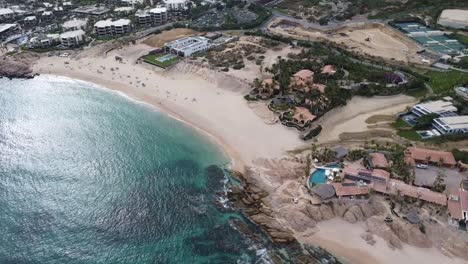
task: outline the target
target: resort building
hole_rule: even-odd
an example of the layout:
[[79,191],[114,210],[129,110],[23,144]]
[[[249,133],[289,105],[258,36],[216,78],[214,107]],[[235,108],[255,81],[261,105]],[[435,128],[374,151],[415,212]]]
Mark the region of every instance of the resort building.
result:
[[8,36],[9,35],[16,31],[19,27],[18,24],[0,24],[0,40],[6,39]]
[[132,12],[133,10],[133,8],[131,7],[124,6],[126,7],[116,7],[114,10],[114,12],[124,14],[128,14]]
[[13,18],[15,15],[14,11],[12,9],[8,8],[0,8],[0,20],[7,20]]
[[73,10],[71,11],[74,13],[82,15],[86,15],[96,17],[104,16],[105,15],[109,12],[112,11],[108,8],[103,6],[90,5],[86,5],[88,6],[80,6],[80,7]]
[[269,78],[262,81],[261,86],[258,90],[258,95],[260,98],[265,100],[270,98],[276,94],[278,91],[279,93],[280,88],[279,84],[274,80],[271,78]]
[[136,22],[143,25],[147,25],[152,24],[159,25],[167,23],[168,17],[168,11],[166,7],[158,7],[148,10],[140,10],[135,14],[135,18]]
[[316,118],[316,116],[310,113],[310,112],[307,108],[301,107],[295,107],[293,116],[292,117],[292,122],[301,128],[304,128],[310,125]]
[[390,173],[384,170],[379,169],[375,169],[371,171],[369,170],[360,169],[356,169],[348,167],[344,169],[342,177],[346,180],[349,180],[355,182],[362,182],[367,184],[374,183],[376,182],[385,184],[390,178]]
[[44,35],[33,37],[30,39],[28,44],[30,48],[41,48],[43,49],[51,47],[56,45],[60,43],[60,35],[58,34],[47,34],[49,35]]
[[385,194],[389,194],[410,197],[422,200],[428,202],[444,206],[448,205],[447,204],[447,198],[445,194],[440,193],[432,191],[426,188],[410,185],[398,180],[390,179],[386,184],[374,183],[372,186],[373,190]]
[[192,37],[187,37],[176,40],[165,44],[166,51],[181,56],[188,57],[195,53],[209,50],[212,46],[211,40],[204,37],[198,36],[194,36]]
[[185,9],[186,9],[188,1],[189,0],[163,0],[163,1],[165,5],[168,9],[170,11],[181,11]]
[[124,35],[130,33],[132,29],[131,25],[131,21],[128,19],[121,19],[114,21],[110,19],[106,20],[102,20],[95,23],[94,28],[96,36],[101,37],[117,36]]
[[419,117],[426,115],[432,114],[436,114],[442,117],[451,116],[457,115],[456,114],[457,108],[454,106],[452,102],[448,102],[440,100],[436,101],[429,101],[424,103],[418,104],[412,107],[411,110],[412,113]]
[[62,28],[66,30],[67,31],[83,29],[83,31],[86,27],[87,23],[87,19],[78,19],[74,18],[76,19],[69,20],[63,23]]
[[28,27],[31,27],[36,25],[37,24],[37,20],[36,16],[28,16],[26,17],[25,17],[23,21],[24,21],[24,25]]
[[455,89],[455,93],[459,96],[463,98],[464,100],[468,101],[468,87],[456,87]]
[[332,183],[332,185],[335,190],[336,196],[339,198],[350,198],[358,196],[364,196],[369,194],[371,189],[368,185],[363,185],[358,183],[352,182],[348,182],[346,183]]
[[366,167],[366,168],[370,169],[379,168],[387,168],[390,166],[389,165],[388,161],[383,153],[379,153],[375,152],[370,154],[365,158],[364,158],[363,162]]
[[336,71],[332,65],[325,65],[321,70],[321,74],[329,75],[333,75],[337,72]]
[[458,9],[446,9],[444,10],[443,10],[438,20],[438,24],[447,27],[463,29],[468,29],[468,10]]
[[451,152],[440,151],[436,150],[426,149],[415,147],[408,147],[405,151],[405,160],[408,165],[414,166],[417,164],[434,164],[452,168],[457,164],[455,158]]
[[302,89],[307,88],[313,84],[314,72],[310,70],[304,69],[305,70],[301,70],[293,75],[290,79],[290,86],[297,89]]
[[76,30],[74,31],[70,31],[60,34],[60,41],[63,46],[70,47],[76,47],[84,43],[85,41],[85,32],[82,30]]
[[52,20],[53,16],[53,12],[51,11],[44,11],[41,15],[41,20],[44,21],[48,21]]
[[466,116],[455,116],[438,118],[434,119],[432,124],[434,128],[438,130],[442,135],[455,134],[468,134],[468,115],[464,115]]
[[120,0],[120,2],[122,5],[131,6],[138,5],[142,5],[144,4],[144,0]]

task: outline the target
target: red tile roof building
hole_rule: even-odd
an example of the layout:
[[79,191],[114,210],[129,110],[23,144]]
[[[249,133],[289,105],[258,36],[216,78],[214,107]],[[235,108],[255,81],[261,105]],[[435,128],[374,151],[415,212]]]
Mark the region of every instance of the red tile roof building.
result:
[[332,184],[335,190],[336,195],[341,198],[342,197],[354,196],[365,195],[369,194],[370,190],[369,186],[363,185],[365,186],[361,186],[355,183],[334,183]]
[[388,160],[386,158],[384,154],[380,153],[371,153],[370,155],[369,153],[369,158],[372,164],[372,167],[375,168],[388,168],[389,166]]
[[434,150],[415,147],[410,147],[406,149],[405,154],[406,155],[405,160],[408,164],[413,165],[417,163],[427,163],[440,164],[447,167],[455,167],[456,163],[455,159],[452,153],[448,152]]

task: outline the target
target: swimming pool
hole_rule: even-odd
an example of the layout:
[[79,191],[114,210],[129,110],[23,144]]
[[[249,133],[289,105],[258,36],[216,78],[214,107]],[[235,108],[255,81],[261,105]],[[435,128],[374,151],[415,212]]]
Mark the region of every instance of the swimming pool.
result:
[[[309,186],[312,187],[315,185],[322,184],[326,183],[327,178],[325,172],[326,174],[326,169],[317,169],[310,175],[309,180]],[[339,168],[341,167],[337,164],[329,164],[323,167],[330,168]]]

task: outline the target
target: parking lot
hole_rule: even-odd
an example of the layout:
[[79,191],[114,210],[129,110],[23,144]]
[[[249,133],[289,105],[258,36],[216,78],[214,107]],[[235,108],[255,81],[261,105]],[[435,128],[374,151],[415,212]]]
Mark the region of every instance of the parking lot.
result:
[[437,176],[438,170],[442,170],[446,176],[445,182],[447,188],[455,187],[459,186],[461,180],[468,178],[468,172],[461,173],[456,169],[451,169],[438,167],[429,165],[427,169],[423,169],[415,168],[415,185],[419,185],[432,186]]

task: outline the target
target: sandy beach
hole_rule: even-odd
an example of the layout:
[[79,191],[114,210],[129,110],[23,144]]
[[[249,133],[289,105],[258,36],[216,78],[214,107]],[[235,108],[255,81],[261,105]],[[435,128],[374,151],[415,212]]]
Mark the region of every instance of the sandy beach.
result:
[[[158,68],[136,62],[138,58],[154,48],[141,43],[108,52],[104,48],[94,47],[66,58],[45,56],[38,60],[33,67],[35,73],[62,76],[90,82],[121,93],[133,99],[149,104],[207,135],[216,143],[223,147],[227,155],[233,159],[233,169],[243,172],[246,166],[254,166],[259,159],[264,160],[279,159],[286,155],[286,151],[305,146],[305,143],[299,139],[299,133],[295,130],[286,128],[280,124],[270,122],[253,108],[258,106],[249,105],[243,97],[249,89],[248,84],[215,72],[191,68],[190,64],[183,62],[174,69],[165,72]],[[358,225],[352,225],[340,220],[332,220],[318,224],[318,231],[311,234],[297,234],[299,241],[321,246],[352,263],[393,263],[393,259],[403,263],[409,255],[415,264],[424,260],[425,263],[458,263],[434,249],[421,249],[407,246],[404,250],[391,250],[381,241],[375,246],[368,245],[360,237],[363,228]],[[323,118],[323,125],[327,132],[320,137],[319,141],[328,142],[339,140],[339,133],[349,131],[360,131],[368,129],[364,120],[375,112],[382,114],[390,114],[402,111],[405,107],[414,102],[413,98],[405,96],[397,96],[389,98],[355,98],[346,106],[332,111]],[[352,229],[354,233],[344,240],[342,234]],[[267,183],[263,178],[263,184],[274,188],[275,184]],[[122,62],[116,62],[115,55],[123,58]],[[359,123],[356,127],[354,121]]]
[[[201,76],[189,73],[167,73],[155,67],[135,63],[137,58],[146,53],[153,48],[142,43],[122,49],[113,51],[104,56],[100,50],[87,50],[71,58],[49,57],[42,57],[33,67],[35,73],[55,75],[91,82],[113,90],[121,92],[133,99],[150,104],[176,118],[202,131],[223,147],[227,154],[234,159],[234,169],[242,170],[244,164],[250,165],[250,161],[260,158],[277,158],[283,156],[285,151],[304,144],[300,139],[296,131],[286,129],[279,124],[267,124],[250,109],[243,97],[248,86],[239,84],[231,85],[221,78],[220,83],[216,83],[212,76]],[[115,62],[115,56],[120,56],[124,58],[122,63]]]

